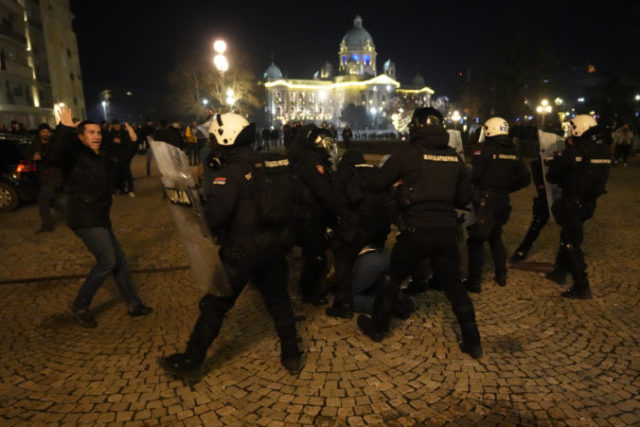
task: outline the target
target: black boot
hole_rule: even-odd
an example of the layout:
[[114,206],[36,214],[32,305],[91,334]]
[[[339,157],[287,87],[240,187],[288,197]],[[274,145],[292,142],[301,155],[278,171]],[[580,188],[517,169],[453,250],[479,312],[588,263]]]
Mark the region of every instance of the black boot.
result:
[[402,291],[398,293],[398,296],[393,306],[392,312],[395,317],[402,319],[408,319],[415,310],[415,306],[413,302],[409,296]]
[[563,297],[574,299],[589,299],[593,298],[586,272],[586,265],[584,262],[582,251],[576,246],[570,243],[565,246],[567,251],[568,258],[571,265],[571,270],[574,281],[574,285],[569,290],[562,293]]
[[573,285],[568,291],[562,292],[562,296],[566,298],[575,299],[592,299],[593,297],[589,284],[588,280],[585,278],[582,282],[578,282]]
[[471,278],[467,278],[462,280],[462,285],[467,292],[476,293],[480,293],[481,291],[481,284],[479,280],[477,281],[472,280]]
[[558,250],[555,261],[553,270],[545,274],[545,278],[558,284],[559,285],[564,285],[566,281],[567,269],[565,259],[565,247],[561,244]]
[[379,330],[375,325],[373,319],[365,315],[358,315],[357,322],[358,326],[363,333],[372,340],[376,342],[380,342],[388,335],[388,331]]
[[281,363],[284,368],[292,375],[297,375],[301,372],[302,368],[301,352],[299,350],[297,343],[297,338],[294,337],[289,339],[281,339]]
[[495,273],[494,280],[499,286],[504,287],[506,286],[506,282],[507,278],[506,269],[496,269]]
[[483,354],[482,348],[481,346],[479,333],[475,321],[467,321],[461,325],[461,331],[463,340],[460,346],[460,350],[464,353],[469,354],[472,358],[477,359],[481,358]]
[[217,336],[221,323],[221,318],[212,327],[208,326],[203,314],[198,319],[189,339],[185,353],[176,353],[160,359],[160,364],[163,369],[172,374],[179,376],[183,376],[193,374],[198,371],[204,360],[208,349]]
[[325,310],[325,314],[330,317],[347,319],[351,319],[353,316],[353,310],[352,306],[353,305],[341,298],[336,298],[333,305]]
[[528,255],[528,251],[524,250],[520,247],[516,249],[516,250],[510,258],[510,262],[515,263],[522,261],[526,259]]

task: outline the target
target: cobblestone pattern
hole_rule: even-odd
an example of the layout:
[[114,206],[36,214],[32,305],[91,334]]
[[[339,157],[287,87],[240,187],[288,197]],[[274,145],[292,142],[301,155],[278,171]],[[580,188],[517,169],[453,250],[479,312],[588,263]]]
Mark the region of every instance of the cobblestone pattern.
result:
[[[295,310],[305,317],[298,326],[306,354],[304,371],[293,378],[279,365],[279,346],[273,327],[256,290],[248,287],[227,317],[220,336],[210,350],[203,379],[195,385],[168,377],[158,366],[157,357],[182,349],[196,318],[199,293],[193,286],[189,270],[133,276],[142,296],[156,310],[146,318],[129,319],[110,279],[99,291],[93,305],[99,325],[94,331],[79,327],[65,308],[83,279],[0,286],[0,418],[1,425],[77,424],[152,425],[160,424],[213,425],[425,425],[630,425],[640,423],[640,319],[638,279],[640,196],[636,193],[640,170],[634,163],[629,169],[614,169],[609,194],[600,199],[596,217],[586,224],[585,247],[595,299],[575,302],[559,298],[559,288],[534,272],[510,270],[508,287],[502,289],[491,283],[488,265],[482,294],[473,296],[486,356],[477,362],[460,353],[457,344],[460,334],[444,294],[430,291],[415,298],[418,310],[408,321],[394,323],[394,333],[382,344],[372,343],[356,330],[355,321],[328,319],[321,309],[302,305],[293,289]],[[35,206],[27,206],[14,213],[0,216],[1,279],[86,273],[94,261],[76,237],[61,224],[53,233],[33,235],[39,224]],[[133,268],[186,265],[186,258],[171,223],[171,216],[160,196],[158,179],[137,179],[137,198],[117,197],[114,204],[114,226]],[[513,195],[514,214],[504,237],[508,249],[513,251],[528,225],[532,187]],[[550,223],[533,249],[532,260],[552,260],[559,228]],[[294,253],[292,280],[294,284],[299,257]],[[136,158],[136,176],[140,176],[141,158]]]

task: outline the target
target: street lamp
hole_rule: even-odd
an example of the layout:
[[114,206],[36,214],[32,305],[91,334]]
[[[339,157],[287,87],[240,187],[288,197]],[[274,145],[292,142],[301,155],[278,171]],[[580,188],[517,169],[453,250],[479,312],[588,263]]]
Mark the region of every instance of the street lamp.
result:
[[541,116],[541,127],[544,128],[545,115],[550,113],[552,112],[552,108],[548,101],[549,100],[543,99],[540,104],[540,105],[537,106],[536,110]]
[[108,121],[107,114],[107,104],[106,100],[103,100],[101,103],[103,110],[104,116],[104,120],[107,121]]
[[231,88],[229,88],[226,92],[226,97],[227,95],[226,101],[229,106],[232,107],[236,101],[234,90]]
[[451,119],[454,123],[454,129],[457,129],[458,122],[462,119],[461,118],[459,111],[458,112],[457,110],[453,112],[451,116]]

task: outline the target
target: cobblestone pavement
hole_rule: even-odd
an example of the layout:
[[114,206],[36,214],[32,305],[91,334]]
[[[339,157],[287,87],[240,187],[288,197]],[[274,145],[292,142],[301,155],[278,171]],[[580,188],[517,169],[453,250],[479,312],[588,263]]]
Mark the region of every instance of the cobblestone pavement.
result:
[[[228,316],[219,337],[210,350],[202,380],[192,385],[166,375],[156,363],[159,356],[182,349],[196,318],[200,292],[194,288],[188,269],[132,275],[145,301],[156,309],[149,317],[132,319],[127,316],[111,279],[100,289],[93,304],[99,328],[90,331],[77,325],[66,308],[94,261],[77,237],[60,223],[53,233],[33,234],[40,224],[34,204],[0,217],[0,325],[0,424],[156,424],[259,425],[464,425],[479,424],[492,425],[628,425],[640,423],[640,349],[639,269],[640,165],[635,160],[628,169],[614,168],[608,194],[601,198],[594,218],[587,223],[584,243],[595,299],[586,301],[569,301],[559,297],[559,286],[545,280],[539,273],[510,269],[508,286],[503,289],[492,283],[488,265],[482,295],[472,295],[484,344],[484,358],[477,362],[460,353],[457,344],[460,334],[444,294],[432,290],[415,298],[419,310],[407,321],[395,323],[392,335],[382,345],[371,342],[356,330],[355,320],[334,320],[323,315],[323,309],[302,305],[294,289],[295,310],[306,317],[298,325],[306,355],[304,371],[297,377],[289,376],[279,364],[279,348],[273,327],[256,290],[247,287]],[[115,196],[112,221],[133,269],[186,266],[186,258],[175,231],[167,203],[161,199],[159,177],[142,178],[142,157],[135,158],[136,198]],[[529,223],[532,186],[513,195],[513,217],[504,231],[508,251],[514,250]],[[532,261],[551,261],[558,241],[558,226],[549,223],[534,246]],[[80,277],[29,282],[28,278],[80,275]],[[300,256],[293,255],[293,284]]]

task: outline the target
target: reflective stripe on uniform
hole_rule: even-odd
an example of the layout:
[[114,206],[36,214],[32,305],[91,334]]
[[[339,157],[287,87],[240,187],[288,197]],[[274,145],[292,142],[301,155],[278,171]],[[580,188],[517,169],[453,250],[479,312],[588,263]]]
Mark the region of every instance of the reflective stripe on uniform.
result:
[[443,162],[458,162],[459,160],[460,159],[456,156],[436,155],[427,154],[423,154],[423,159],[428,161]]
[[595,164],[611,164],[611,159],[592,159],[591,158],[590,163]]

